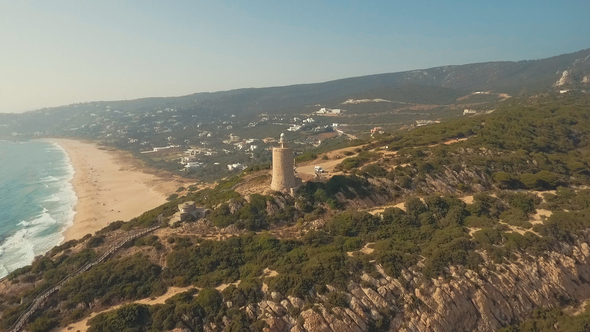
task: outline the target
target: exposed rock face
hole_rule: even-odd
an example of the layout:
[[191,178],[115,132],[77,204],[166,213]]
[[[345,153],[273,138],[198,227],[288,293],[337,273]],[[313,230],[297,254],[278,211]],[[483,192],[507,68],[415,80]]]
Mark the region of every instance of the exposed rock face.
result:
[[230,213],[234,214],[235,213],[240,209],[243,207],[243,203],[237,200],[233,200],[228,203],[228,204],[230,211]]
[[571,71],[567,71],[567,70],[562,73],[562,76],[554,85],[558,87],[561,86],[572,83],[573,79]]
[[275,214],[280,211],[280,207],[274,204],[269,201],[266,202],[267,208],[266,206],[266,211],[269,216],[271,216]]
[[424,193],[455,193],[459,184],[472,183],[477,179],[478,183],[471,188],[477,192],[481,192],[489,189],[493,187],[489,178],[486,173],[475,168],[462,167],[462,169],[458,171],[453,170],[448,167],[445,167],[444,175],[436,176],[426,176],[426,185],[421,188]]
[[582,82],[582,83],[586,84],[590,83],[590,75],[587,75],[583,77]]
[[269,326],[265,331],[280,332],[369,331],[376,321],[389,321],[389,331],[495,331],[502,327],[524,319],[538,306],[555,306],[565,299],[574,299],[580,301],[590,298],[590,248],[585,242],[576,247],[564,246],[559,252],[552,252],[541,258],[522,256],[518,260],[495,265],[488,261],[486,266],[494,266],[493,270],[484,268],[479,272],[457,267],[451,267],[449,279],[425,280],[419,271],[403,271],[404,282],[386,275],[381,268],[377,267],[383,277],[376,279],[364,274],[363,281],[373,286],[367,289],[355,283],[350,284],[346,293],[350,303],[347,308],[334,307],[329,309],[322,303],[323,295],[316,295],[314,308],[300,311],[299,316],[292,317],[288,310],[294,307],[303,309],[303,300],[290,296],[286,298],[276,293],[254,306],[257,318],[266,320]]
[[341,203],[345,204],[348,208],[357,209],[368,208],[372,207],[386,204],[388,201],[388,197],[375,193],[373,193],[368,196],[361,198],[356,192],[353,188],[349,188],[349,190],[357,195],[357,197],[353,199],[349,199],[341,192],[339,192],[335,195],[337,200]]

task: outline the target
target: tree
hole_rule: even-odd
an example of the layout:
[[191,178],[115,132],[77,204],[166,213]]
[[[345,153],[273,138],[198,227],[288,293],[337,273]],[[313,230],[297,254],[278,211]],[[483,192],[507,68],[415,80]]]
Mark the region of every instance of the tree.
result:
[[202,308],[204,309],[208,316],[216,315],[222,307],[223,302],[223,298],[220,292],[215,289],[211,288],[204,288],[198,293],[197,297],[197,301]]
[[541,183],[544,188],[549,189],[554,189],[557,187],[559,180],[557,176],[554,173],[544,170],[536,174],[536,175],[538,179]]
[[527,189],[537,190],[542,188],[542,184],[539,180],[536,175],[529,173],[524,173],[519,176],[519,179]]

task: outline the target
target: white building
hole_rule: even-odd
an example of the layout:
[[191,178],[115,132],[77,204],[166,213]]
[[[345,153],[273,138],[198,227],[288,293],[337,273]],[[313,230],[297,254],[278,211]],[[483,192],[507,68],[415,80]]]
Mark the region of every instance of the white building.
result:
[[229,164],[227,165],[228,169],[229,170],[231,171],[236,169],[241,170],[243,170],[247,167],[240,163],[236,163],[234,164]]
[[203,164],[202,162],[188,162],[185,166],[185,168],[198,168],[204,165]]

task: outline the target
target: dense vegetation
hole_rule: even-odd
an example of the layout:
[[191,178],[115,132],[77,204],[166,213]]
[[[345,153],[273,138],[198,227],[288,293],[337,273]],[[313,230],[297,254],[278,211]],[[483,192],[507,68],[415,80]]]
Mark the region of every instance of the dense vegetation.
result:
[[[106,302],[150,296],[163,291],[162,285],[206,287],[198,296],[182,294],[161,305],[147,307],[134,305],[101,315],[92,321],[93,331],[114,331],[122,327],[137,328],[141,331],[156,329],[198,325],[207,322],[219,323],[225,315],[230,318],[236,329],[248,327],[254,330],[262,327],[263,323],[249,317],[237,308],[263,300],[260,277],[266,268],[278,272],[277,276],[265,278],[270,290],[298,297],[312,304],[316,293],[330,293],[328,305],[348,306],[346,300],[338,295],[338,291],[345,291],[350,280],[361,282],[360,275],[365,272],[378,278],[373,261],[382,265],[388,275],[399,277],[402,269],[414,266],[419,259],[424,258],[423,272],[426,277],[446,276],[448,265],[463,265],[477,271],[485,262],[476,250],[483,250],[498,262],[515,257],[511,253],[527,253],[534,256],[543,254],[568,236],[574,241],[585,228],[582,220],[577,228],[571,227],[572,217],[584,212],[559,212],[554,215],[564,214],[566,218],[550,217],[545,223],[534,228],[541,236],[531,232],[522,235],[508,230],[500,218],[507,211],[519,211],[524,215],[533,213],[541,201],[525,193],[499,192],[498,198],[483,194],[475,195],[473,204],[466,204],[454,197],[427,196],[423,200],[411,197],[405,204],[406,211],[395,208],[388,209],[380,217],[357,211],[347,211],[332,217],[323,230],[310,232],[299,240],[278,239],[267,233],[258,234],[250,233],[223,241],[176,239],[174,249],[166,258],[166,267],[161,272],[141,255],[113,260],[103,264],[68,284],[59,294],[66,301],[87,303],[96,298]],[[584,202],[579,197],[590,198],[590,189],[574,196],[566,189],[560,189],[551,200],[555,211]],[[466,225],[477,222],[487,225],[470,237]],[[240,281],[239,285],[229,287],[221,293],[209,288],[225,283]],[[357,251],[368,243],[376,250],[368,255]],[[336,287],[337,292],[327,292],[325,285]],[[229,307],[220,304],[228,301],[233,304]],[[139,281],[140,287],[132,286]],[[356,252],[352,257],[347,252]],[[590,205],[589,199],[583,205]]]
[[531,318],[519,324],[504,328],[498,331],[502,332],[573,332],[590,331],[590,311],[587,305],[585,309],[581,314],[574,316],[566,315],[560,308],[538,308],[534,310]]
[[[150,331],[218,324],[230,318],[230,331],[261,330],[265,324],[245,314],[243,307],[267,298],[272,291],[302,299],[307,310],[320,300],[327,307],[350,305],[343,294],[352,280],[370,288],[374,286],[361,280],[363,273],[380,278],[376,263],[382,267],[387,275],[403,280],[403,270],[412,267],[428,278],[450,278],[449,265],[461,265],[478,272],[483,266],[493,271],[496,264],[521,257],[532,258],[579,243],[590,226],[590,191],[575,186],[590,184],[590,146],[587,138],[590,133],[590,96],[560,96],[555,98],[542,97],[529,102],[518,100],[486,117],[475,117],[414,130],[402,135],[385,136],[353,158],[344,159],[341,168],[351,174],[335,176],[325,182],[307,182],[293,197],[277,193],[244,197],[232,189],[244,178],[241,174],[220,182],[215,188],[190,192],[127,222],[117,221],[84,242],[85,249],[73,255],[69,250],[79,242],[66,243],[30,266],[14,272],[8,278],[13,282],[37,282],[36,287],[23,298],[30,298],[92,259],[112,231],[151,226],[175,213],[177,204],[190,200],[213,210],[206,221],[220,228],[232,225],[243,230],[240,234],[221,241],[204,240],[198,237],[172,236],[166,239],[150,236],[135,241],[134,245],[155,252],[165,264],[155,263],[155,258],[140,254],[110,260],[73,279],[64,286],[55,300],[68,315],[47,310],[30,323],[30,330],[41,331],[79,319],[87,314],[91,305],[109,305],[162,294],[169,286],[196,286],[204,289],[180,294],[157,306],[129,305],[91,319],[91,331]],[[558,310],[538,309],[530,320],[505,331],[545,331],[556,324],[567,331],[587,325],[587,312],[570,321]],[[369,197],[374,194],[405,201],[404,209],[388,208],[380,216],[348,208],[347,200]],[[467,204],[450,193],[425,194],[427,186],[435,180],[444,181],[454,177],[461,181],[449,182],[457,192],[490,191],[473,194],[473,203]],[[2,327],[9,326],[28,303],[14,298],[3,308]],[[305,229],[300,238],[279,238],[267,232],[286,225]],[[396,159],[388,159],[369,149],[386,146],[397,151]],[[545,220],[536,223],[531,217],[541,208],[554,212]],[[467,141],[448,145],[438,144],[456,137],[470,137]],[[303,227],[303,223],[320,219],[326,221],[317,227]],[[517,189],[556,190],[538,195]],[[212,288],[224,283],[238,283],[219,292]],[[266,268],[277,273],[271,277],[264,274]],[[269,292],[262,292],[262,281],[268,285]],[[390,317],[394,312],[382,312],[384,317]],[[385,326],[384,320],[375,325]]]
[[[427,190],[429,180],[444,180],[449,178],[449,172],[463,180],[449,184],[459,192],[468,193],[496,188],[513,189],[547,190],[562,186],[590,184],[590,139],[590,115],[587,110],[590,106],[590,95],[572,93],[566,96],[542,96],[530,99],[516,99],[507,103],[490,115],[472,117],[414,129],[404,134],[400,133],[384,137],[364,148],[384,147],[397,151],[396,159],[383,158],[370,170],[373,176],[390,179],[399,189]],[[465,141],[452,144],[440,144],[447,141],[454,142],[458,138],[469,138]],[[349,162],[341,165],[345,169],[350,168]]]

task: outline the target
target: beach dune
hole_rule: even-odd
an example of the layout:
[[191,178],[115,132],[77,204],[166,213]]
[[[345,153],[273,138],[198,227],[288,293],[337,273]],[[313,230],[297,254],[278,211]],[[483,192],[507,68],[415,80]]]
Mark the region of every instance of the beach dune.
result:
[[65,149],[75,169],[75,173],[72,182],[78,201],[75,207],[76,212],[72,226],[64,231],[64,242],[74,239],[78,239],[87,234],[91,234],[101,229],[114,221],[120,220],[127,221],[141,214],[166,202],[166,197],[175,191],[182,184],[183,180],[172,178],[162,178],[152,174],[148,174],[122,163],[118,153],[100,148],[93,143],[64,139],[53,139],[50,141],[58,144]]

